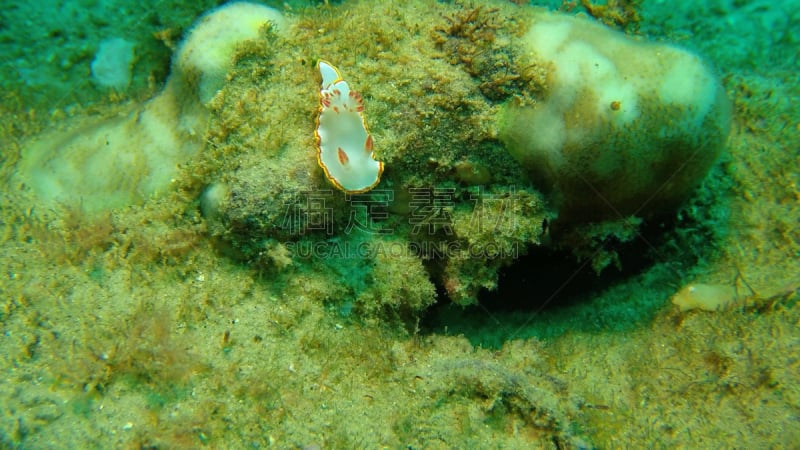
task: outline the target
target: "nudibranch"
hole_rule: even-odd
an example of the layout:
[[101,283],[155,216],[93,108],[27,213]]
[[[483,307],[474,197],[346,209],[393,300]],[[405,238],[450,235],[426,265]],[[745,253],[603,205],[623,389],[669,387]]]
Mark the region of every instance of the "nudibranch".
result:
[[336,67],[325,61],[319,60],[318,66],[322,79],[320,95],[320,108],[315,134],[318,146],[318,162],[330,182],[339,189],[347,193],[364,193],[374,188],[380,181],[384,166],[382,162],[375,160],[373,154],[373,140],[365,122],[363,99],[358,92],[352,91]]

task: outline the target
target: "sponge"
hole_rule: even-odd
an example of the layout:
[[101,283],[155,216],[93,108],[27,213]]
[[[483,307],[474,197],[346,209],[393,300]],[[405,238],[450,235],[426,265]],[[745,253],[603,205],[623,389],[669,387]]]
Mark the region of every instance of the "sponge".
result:
[[[223,85],[227,73],[232,66],[235,48],[244,41],[257,38],[261,26],[268,22],[276,24],[280,32],[288,28],[279,11],[257,4],[239,2],[228,4],[211,11],[200,19],[180,46],[173,58],[172,72],[163,91],[143,105],[135,105],[115,116],[99,119],[93,117],[73,119],[62,128],[35,137],[23,144],[20,161],[13,182],[31,192],[41,204],[73,207],[89,214],[140,203],[168,191],[180,165],[201,151],[209,117],[207,104]],[[99,62],[92,66],[96,78],[100,70]]]
[[241,42],[258,38],[259,29],[270,21],[279,32],[285,32],[288,28],[287,20],[279,11],[262,5],[246,2],[232,2],[207,13],[197,21],[190,33],[177,50],[172,73],[188,78],[198,77],[197,95],[203,103],[208,103],[223,85],[225,77],[232,67],[234,50]]
[[560,221],[579,222],[664,211],[676,206],[705,175],[726,143],[731,121],[731,108],[724,91],[712,71],[698,56],[676,47],[635,40],[588,19],[538,12],[531,26],[520,42],[528,57],[546,69],[546,91],[540,101],[533,105],[505,104],[499,117],[499,136],[513,156],[529,171],[532,180],[539,188],[552,193],[557,200]]
[[119,90],[126,88],[130,84],[131,76],[131,66],[133,62],[134,54],[134,44],[122,38],[110,38],[101,42],[97,53],[91,64],[92,79],[97,85],[107,88],[113,88]]

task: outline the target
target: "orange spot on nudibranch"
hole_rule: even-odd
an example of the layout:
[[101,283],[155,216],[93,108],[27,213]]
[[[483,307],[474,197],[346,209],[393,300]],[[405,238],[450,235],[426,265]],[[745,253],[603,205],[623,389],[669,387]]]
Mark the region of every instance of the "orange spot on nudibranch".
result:
[[368,153],[372,152],[373,148],[373,141],[372,136],[368,134],[365,144],[365,148],[367,152]]
[[338,161],[339,159],[340,164],[344,165],[347,163],[349,159],[346,153],[343,151],[341,147],[337,147],[338,155]]

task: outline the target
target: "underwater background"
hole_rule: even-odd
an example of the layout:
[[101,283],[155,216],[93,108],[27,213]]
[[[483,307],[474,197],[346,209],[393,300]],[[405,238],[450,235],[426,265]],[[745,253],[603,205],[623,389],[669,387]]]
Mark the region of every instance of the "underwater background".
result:
[[[253,2],[262,6],[238,11],[221,1],[44,0],[32,2],[3,1],[0,10],[0,174],[3,184],[0,197],[0,448],[796,448],[800,439],[800,175],[800,11],[794,1],[407,1]],[[712,143],[707,167],[692,155],[669,174],[694,173],[674,195],[641,208],[591,203],[603,194],[635,191],[621,176],[607,186],[592,184],[547,186],[534,163],[512,150],[519,141],[511,115],[555,101],[558,69],[524,44],[530,25],[550,21],[591,34],[601,26],[616,30],[643,56],[622,59],[618,70],[646,70],[648,52],[662,54],[675,46],[701,56],[728,100],[712,105],[692,138],[667,149]],[[370,193],[340,193],[317,162],[320,92],[319,60],[330,61],[364,98],[364,121],[375,140],[375,157],[386,164],[380,182]],[[607,152],[646,159],[662,135],[644,130],[623,147],[613,139]],[[637,195],[659,199],[665,182],[644,190]],[[596,126],[588,113],[572,116],[578,126]],[[628,113],[629,102],[613,101],[607,110]],[[601,91],[602,82],[578,80]],[[633,126],[609,132],[623,137]],[[549,131],[531,124],[536,136]]]

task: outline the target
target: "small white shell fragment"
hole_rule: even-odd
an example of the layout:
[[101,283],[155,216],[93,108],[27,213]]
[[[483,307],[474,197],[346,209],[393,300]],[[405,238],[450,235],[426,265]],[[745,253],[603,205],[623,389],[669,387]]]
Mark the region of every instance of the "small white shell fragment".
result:
[[325,61],[320,60],[318,66],[322,79],[320,95],[320,110],[315,134],[318,145],[318,162],[330,182],[339,189],[347,193],[364,193],[375,187],[379,182],[384,167],[382,162],[375,160],[373,154],[373,141],[366,124],[362,97],[357,91],[352,91],[336,67]]
[[737,295],[734,287],[721,285],[696,283],[693,283],[686,286],[676,293],[672,298],[672,303],[678,306],[681,312],[696,309],[707,311],[717,311],[725,309],[734,303],[737,299]]

